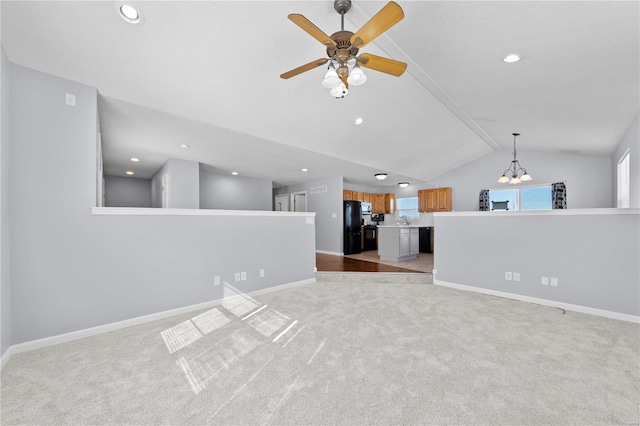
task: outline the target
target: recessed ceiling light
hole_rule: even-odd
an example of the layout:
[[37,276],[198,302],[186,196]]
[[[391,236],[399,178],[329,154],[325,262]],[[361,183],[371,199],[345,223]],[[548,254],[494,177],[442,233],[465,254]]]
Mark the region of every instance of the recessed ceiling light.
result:
[[134,175],[134,172],[132,171],[126,171],[126,174],[129,175]]
[[517,62],[521,60],[521,57],[517,54],[509,54],[503,58],[503,61],[507,63],[513,63]]
[[141,24],[143,21],[143,16],[140,10],[135,6],[129,3],[124,3],[121,2],[117,3],[119,15],[127,22],[133,24]]
[[238,175],[238,172],[234,171],[230,173],[235,176],[236,175]]
[[129,159],[131,160],[130,161],[134,162],[138,162],[141,161],[137,158],[133,157]]
[[180,148],[186,149],[190,148],[190,146],[185,144],[180,144]]
[[387,174],[385,173],[379,173],[375,174],[375,177],[379,180],[383,180],[387,178]]
[[302,168],[301,171],[304,172],[308,172],[308,169],[306,168]]
[[362,124],[364,120],[362,120],[364,119],[359,117],[354,120],[354,124],[357,125],[358,125]]

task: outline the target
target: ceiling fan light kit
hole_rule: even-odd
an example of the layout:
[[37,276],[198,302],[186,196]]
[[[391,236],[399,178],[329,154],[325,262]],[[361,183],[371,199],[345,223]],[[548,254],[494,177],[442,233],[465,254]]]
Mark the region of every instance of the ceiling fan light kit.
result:
[[[505,170],[500,178],[499,177],[498,183],[503,183],[516,184],[520,183],[524,181],[531,181],[532,177],[527,173],[526,169],[521,166],[517,158],[516,145],[516,137],[520,135],[519,133],[513,133],[514,138],[513,159],[509,168]],[[521,172],[523,173],[520,176],[517,174]],[[511,178],[508,177],[510,174]]]
[[351,0],[334,0],[334,8],[341,16],[341,30],[329,36],[301,14],[289,14],[289,19],[325,46],[328,58],[321,58],[282,74],[280,78],[287,79],[325,64],[329,63],[328,70],[322,82],[323,87],[330,89],[331,95],[337,98],[344,98],[348,93],[349,85],[358,86],[364,84],[368,78],[360,67],[364,67],[395,76],[402,76],[408,64],[370,54],[358,54],[360,49],[404,18],[404,14],[401,7],[396,3],[392,1],[387,4],[355,33],[344,30],[344,15],[351,9]]

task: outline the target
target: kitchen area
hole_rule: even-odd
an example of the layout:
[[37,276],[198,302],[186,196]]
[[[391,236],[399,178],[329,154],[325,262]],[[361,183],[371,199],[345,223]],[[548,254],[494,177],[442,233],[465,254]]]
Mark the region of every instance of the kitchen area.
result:
[[389,207],[383,214],[379,205],[377,209],[373,203],[365,201],[349,200],[344,200],[344,246],[344,256],[353,259],[399,266],[419,272],[431,272],[433,268],[433,226],[424,226],[425,219],[420,223],[412,224],[405,220],[399,222],[393,207],[393,194],[378,194],[386,197]]

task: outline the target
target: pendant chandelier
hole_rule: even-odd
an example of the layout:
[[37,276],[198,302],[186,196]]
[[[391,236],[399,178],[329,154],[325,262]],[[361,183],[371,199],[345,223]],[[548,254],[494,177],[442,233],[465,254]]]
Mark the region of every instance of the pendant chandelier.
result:
[[[533,178],[527,173],[526,169],[521,166],[517,158],[516,145],[516,137],[520,135],[519,133],[513,133],[514,138],[513,159],[509,168],[504,171],[498,182],[503,183],[517,184],[525,181],[529,181]],[[523,173],[520,176],[519,173]]]

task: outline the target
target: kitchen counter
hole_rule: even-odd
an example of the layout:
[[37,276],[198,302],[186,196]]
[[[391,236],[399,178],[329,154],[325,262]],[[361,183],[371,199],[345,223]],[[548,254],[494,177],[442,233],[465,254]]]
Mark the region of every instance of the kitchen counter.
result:
[[417,258],[419,247],[419,226],[403,225],[384,225],[378,227],[378,253],[381,260],[398,261],[408,260]]

